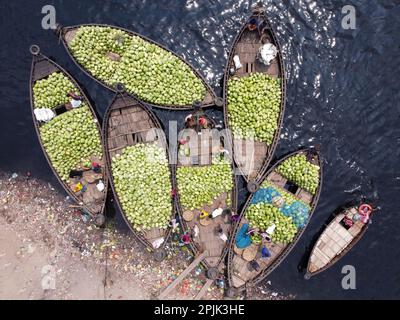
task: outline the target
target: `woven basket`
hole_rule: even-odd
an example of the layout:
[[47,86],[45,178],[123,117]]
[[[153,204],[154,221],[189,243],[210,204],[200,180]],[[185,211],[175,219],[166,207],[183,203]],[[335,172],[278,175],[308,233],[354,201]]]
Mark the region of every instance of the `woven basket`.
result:
[[183,219],[187,222],[189,222],[193,220],[194,219],[194,215],[193,211],[185,211],[183,214]]
[[247,248],[244,250],[242,255],[243,259],[249,262],[253,261],[256,258],[258,250],[258,246],[254,245],[251,245],[251,246]]
[[238,255],[242,255],[244,250],[245,249],[242,249],[238,248],[235,244],[234,247],[234,252]]
[[93,184],[94,183],[98,180],[102,178],[102,174],[97,174],[93,172],[86,172],[88,173],[84,173],[83,177],[89,184]]
[[212,223],[212,219],[211,219],[207,217],[208,218],[202,219],[200,219],[200,224],[203,226],[207,226],[211,224]]

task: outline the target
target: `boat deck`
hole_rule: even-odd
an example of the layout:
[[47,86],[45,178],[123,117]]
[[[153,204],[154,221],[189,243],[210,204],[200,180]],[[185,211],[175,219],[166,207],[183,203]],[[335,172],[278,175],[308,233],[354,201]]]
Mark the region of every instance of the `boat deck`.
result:
[[[67,29],[63,36],[64,41],[69,49],[70,45],[76,36],[77,33],[80,27],[77,27],[73,28]],[[203,106],[210,106],[214,104],[215,97],[214,94],[211,90],[211,88],[206,85],[205,81],[203,78],[203,82],[206,88],[206,93],[202,103]],[[138,36],[142,38],[144,38],[143,37],[131,31],[125,30],[117,27],[113,27],[115,28],[123,31],[130,34],[132,36]],[[109,52],[105,55],[111,59],[113,59],[115,55],[119,56],[112,52]],[[97,81],[101,82],[104,86],[111,87],[103,81],[100,81],[92,76],[91,77],[93,78]],[[196,73],[195,69],[194,68],[190,66],[191,69]],[[158,43],[154,42],[157,46],[162,46]],[[172,51],[165,48],[162,48],[170,52]],[[184,60],[178,56],[183,62]],[[84,69],[81,65],[80,68]],[[71,55],[73,54],[70,51]],[[148,41],[148,39],[144,40]],[[88,72],[87,70],[84,71]],[[199,76],[198,74],[195,75]]]
[[92,170],[89,170],[77,167],[76,170],[83,170],[82,178],[71,178],[69,184],[70,190],[73,190],[77,183],[81,183],[86,190],[83,192],[75,193],[76,197],[81,201],[81,204],[88,208],[89,212],[101,212],[104,204],[105,191],[98,191],[97,185],[100,181],[104,181],[104,171],[105,165],[104,160],[96,156],[92,156],[90,160],[93,164],[93,162],[98,163],[102,169],[102,173],[97,173]]
[[[125,102],[121,98],[114,103],[114,107],[110,114],[108,130],[108,137],[107,142],[111,159],[117,154],[121,154],[126,147],[133,146],[139,143],[152,143],[158,139],[157,130],[153,121],[145,110],[140,105],[136,104],[126,107],[119,107],[120,102],[123,106]],[[127,97],[125,97],[126,101],[132,101]]]
[[[230,252],[229,257],[231,285],[236,288],[241,288],[248,282],[253,281],[259,274],[264,273],[269,268],[274,268],[279,262],[279,260],[284,258],[288,251],[287,250],[296,240],[289,244],[273,243],[275,242],[266,243],[267,247],[271,254],[271,257],[267,258],[263,258],[261,254],[261,246],[254,244],[244,250],[237,248],[235,244],[236,238],[236,234],[234,234],[234,238],[232,239],[233,250]],[[266,178],[266,181],[284,190],[288,180],[273,169]],[[307,191],[298,187],[294,194],[288,190],[285,191],[292,193],[297,198],[312,207],[315,197]],[[238,226],[235,228],[236,232],[241,229],[242,226],[248,222],[245,216],[243,216]],[[260,267],[259,272],[250,267],[250,261],[256,261]],[[318,165],[318,159],[313,159],[311,162]],[[302,231],[299,229],[298,234]]]
[[[159,129],[154,120],[143,106],[139,104],[136,100],[126,95],[119,95],[112,104],[108,120],[107,137],[108,152],[110,161],[115,156],[123,153],[124,149],[128,147],[133,146],[139,143],[152,143],[160,140]],[[151,247],[154,241],[167,236],[168,230],[159,228],[154,228],[140,233]],[[128,220],[126,221],[129,226],[133,228]]]
[[[91,156],[90,159],[92,163],[94,162],[100,165],[101,169],[101,173],[95,173],[92,169],[84,168],[79,163],[74,170],[82,172],[82,177],[70,178],[69,183],[65,182],[58,178],[68,193],[78,202],[80,206],[85,207],[92,215],[97,214],[103,211],[106,196],[107,188],[104,159],[96,156]],[[83,96],[86,104],[92,112],[94,119],[95,117],[94,111],[86,97],[78,86],[74,79],[61,68],[51,61],[43,56],[35,57],[32,73],[32,85],[38,81],[46,78],[52,74],[58,72],[62,73],[69,78],[71,82],[75,85],[75,93]],[[86,190],[83,192],[74,192],[75,186],[80,182]],[[100,181],[104,182],[105,188],[102,192],[98,190],[97,186]],[[34,119],[35,124],[38,129],[42,124]],[[34,108],[34,97],[32,97],[32,108]],[[100,136],[100,126],[98,124],[99,134]],[[40,136],[40,130],[36,131]],[[49,157],[47,161],[51,164]],[[54,172],[58,175],[54,168]],[[45,150],[44,146],[42,145],[43,149]]]
[[38,59],[35,63],[34,69],[33,72],[33,81],[35,82],[43,79],[56,72],[62,72],[57,67],[45,59]]
[[[218,230],[222,228],[224,234],[229,238],[232,229],[231,214],[223,214],[213,219],[210,218],[202,219],[200,217],[201,212],[204,211],[211,214],[215,210],[220,208],[224,209],[231,209],[234,200],[232,194],[224,193],[218,196],[211,205],[206,205],[193,211],[181,208],[184,227],[185,231],[193,230],[197,226],[199,231],[197,237],[193,237],[193,247],[196,254],[207,252],[203,262],[208,268],[219,268],[222,272],[221,260],[225,255],[229,240],[225,242],[219,236]],[[190,156],[179,154],[178,159],[178,167],[186,166],[190,167],[195,166],[207,166],[212,164],[212,157],[218,154],[223,147],[218,134],[218,139],[213,138],[213,133],[217,134],[216,130],[208,129],[203,129],[199,135],[195,130],[184,131],[180,134],[180,138],[189,139]],[[228,206],[228,198],[231,204]]]
[[314,273],[324,268],[329,264],[345,250],[349,247],[352,242],[361,234],[365,226],[364,222],[357,221],[351,228],[347,229],[341,223],[345,216],[349,217],[351,219],[354,214],[357,214],[357,208],[352,208],[347,211],[336,216],[334,220],[327,227],[317,242],[312,252],[308,270],[310,273]]
[[[235,246],[235,254],[233,258],[233,267],[232,280],[235,287],[240,287],[246,284],[250,280],[254,279],[261,271],[266,269],[278,259],[280,255],[286,247],[285,245],[272,243],[267,247],[271,254],[271,257],[267,259],[262,258],[258,245],[253,244],[245,250],[239,249]],[[249,261],[244,258],[248,256],[246,256],[245,252],[253,255],[254,259],[260,266],[260,271],[256,271],[250,268],[249,267]],[[248,221],[244,219],[239,228]]]
[[253,141],[241,139],[234,139],[234,152],[237,165],[240,169],[242,173],[246,176],[249,181],[255,180],[262,169],[266,158],[269,156],[269,148],[267,144],[262,142]]
[[269,66],[266,66],[262,63],[257,60],[257,56],[261,47],[265,44],[272,42],[268,30],[264,30],[266,31],[260,35],[258,31],[245,30],[242,35],[235,48],[235,54],[233,55],[238,55],[243,66],[243,67],[235,72],[235,77],[244,77],[248,76],[253,73],[265,73],[273,77],[278,78],[281,76],[278,57],[274,59]]
[[[279,55],[267,66],[258,61],[257,57],[260,49],[264,44],[272,42],[270,30],[266,28],[261,34],[258,30],[252,31],[245,29],[242,33],[234,49],[231,60],[229,69],[235,68],[233,57],[237,55],[240,61],[243,66],[234,73],[231,77],[246,77],[254,73],[264,73],[276,78],[280,78],[282,74],[280,66]],[[237,165],[247,181],[256,180],[263,169],[267,159],[270,159],[272,149],[265,142],[256,142],[244,139],[234,139],[234,148],[235,160]]]
[[[228,208],[226,202],[227,194],[223,193],[211,206],[204,206],[199,210],[195,210],[191,213],[195,217],[189,221],[185,221],[188,228],[192,230],[196,225],[199,229],[198,237],[193,237],[194,245],[199,253],[200,252],[207,251],[207,255],[205,258],[205,263],[210,267],[218,267],[224,250],[228,244],[219,238],[218,229],[221,227],[226,235],[229,236],[231,229],[231,223],[230,216],[220,216],[214,219],[206,219],[208,222],[202,222],[199,217],[202,209],[207,212],[212,212],[219,208]],[[185,211],[184,216],[189,215],[189,211]]]

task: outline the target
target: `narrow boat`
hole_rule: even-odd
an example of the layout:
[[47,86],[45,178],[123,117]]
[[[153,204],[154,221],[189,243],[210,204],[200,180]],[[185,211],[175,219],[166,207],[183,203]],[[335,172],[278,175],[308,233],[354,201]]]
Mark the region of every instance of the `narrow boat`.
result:
[[318,151],[314,149],[306,149],[291,154],[282,159],[266,172],[264,177],[256,192],[250,196],[240,216],[239,222],[235,227],[231,240],[228,258],[228,268],[229,288],[227,292],[227,296],[233,296],[265,279],[287,256],[298,242],[308,224],[317,205],[322,183],[322,163]]
[[373,211],[372,205],[367,204],[362,204],[359,206],[354,206],[346,208],[336,216],[334,218],[329,224],[320,236],[314,246],[310,256],[305,277],[307,280],[316,275],[328,269],[337,262],[351,250],[366,233]]
[[168,147],[164,133],[160,124],[155,115],[140,102],[126,93],[122,84],[117,85],[118,92],[107,110],[104,120],[103,131],[104,144],[110,181],[116,202],[127,224],[133,233],[148,250],[153,253],[156,261],[162,261],[166,255],[164,248],[171,233],[171,223],[174,218],[173,182],[169,157]]
[[224,261],[229,247],[229,240],[233,226],[238,217],[236,213],[237,198],[237,185],[232,163],[224,142],[224,137],[221,130],[216,126],[213,120],[199,109],[194,114],[186,117],[185,128],[178,134],[178,153],[176,174],[177,192],[177,207],[184,233],[182,240],[183,245],[189,245],[196,257],[203,255],[202,264],[207,271],[207,277],[213,280],[218,278],[224,271],[225,265]]
[[57,26],[56,32],[70,56],[85,73],[96,81],[111,90],[115,91],[115,86],[119,83],[124,85],[127,93],[150,105],[160,108],[169,109],[190,109],[195,102],[200,102],[202,107],[217,105],[222,107],[223,103],[222,98],[217,98],[214,92],[203,77],[188,63],[175,53],[158,43],[143,36],[129,30],[115,26],[96,24],[85,24],[68,27]]
[[76,201],[79,208],[94,218],[96,224],[100,226],[104,224],[105,218],[103,213],[105,208],[108,180],[106,173],[101,138],[101,128],[93,108],[84,92],[68,72],[47,57],[40,53],[40,48],[36,45],[32,45],[30,51],[33,56],[30,84],[30,96],[32,113],[34,125],[39,141],[45,156],[56,177],[70,197]]
[[276,36],[262,7],[257,7],[242,28],[235,40],[229,56],[224,78],[224,104],[225,126],[230,129],[233,146],[235,163],[247,182],[252,181],[257,181],[267,169],[275,151],[279,138],[285,110],[286,82],[282,52]]

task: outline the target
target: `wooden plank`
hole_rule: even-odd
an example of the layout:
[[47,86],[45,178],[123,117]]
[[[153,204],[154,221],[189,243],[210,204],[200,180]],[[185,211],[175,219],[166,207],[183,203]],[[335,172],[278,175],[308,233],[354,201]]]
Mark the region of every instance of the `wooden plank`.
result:
[[174,290],[177,286],[186,276],[190,274],[191,271],[199,265],[204,258],[208,255],[208,251],[205,251],[197,257],[177,278],[159,295],[158,299],[161,300],[165,299],[172,290]]
[[66,33],[64,37],[65,37],[65,40],[68,45],[72,42],[75,37],[77,32],[78,32],[78,29],[74,29],[70,30]]
[[114,109],[116,110],[112,110],[110,113],[110,118],[117,116],[120,116],[121,114],[121,109]]
[[43,61],[36,62],[33,74],[34,81],[38,81],[42,79],[47,77],[52,74],[60,71],[56,66],[46,60],[41,60]]
[[156,228],[152,228],[152,229],[145,232],[144,231],[144,236],[148,242],[152,243],[155,240],[160,238],[164,238],[165,234],[165,230],[164,229]]
[[237,288],[238,288],[245,284],[246,282],[237,275],[236,274],[232,274],[232,278],[233,286]]
[[313,195],[305,190],[301,189],[300,190],[298,194],[298,198],[304,202],[308,204],[312,203],[313,197]]
[[196,296],[194,299],[195,300],[201,300],[213,283],[215,281],[208,279],[207,281],[200,291]]

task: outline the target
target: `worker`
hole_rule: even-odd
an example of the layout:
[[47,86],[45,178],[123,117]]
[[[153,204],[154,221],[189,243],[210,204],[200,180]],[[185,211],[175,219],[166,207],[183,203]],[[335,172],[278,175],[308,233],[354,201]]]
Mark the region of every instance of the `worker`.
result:
[[257,230],[258,229],[253,228],[249,228],[247,232],[247,235],[252,236],[256,235],[258,233]]
[[202,210],[200,214],[200,219],[204,219],[209,217],[210,215],[210,213],[209,213],[204,210]]
[[260,266],[259,263],[255,260],[254,260],[250,262],[250,266],[252,269],[253,270],[257,272],[261,271],[260,270]]
[[259,25],[259,22],[257,18],[252,18],[248,23],[248,28],[250,31],[254,31],[254,30],[258,29]]
[[271,256],[271,254],[267,247],[264,245],[261,252],[262,254],[262,258],[270,258]]
[[95,162],[93,162],[92,165],[92,169],[94,172],[98,174],[99,173],[101,173],[101,168],[100,164],[99,164]]
[[240,215],[236,214],[233,214],[231,217],[231,221],[234,222],[236,222],[240,220]]
[[223,228],[220,226],[219,225],[218,233],[219,237],[222,241],[226,242],[228,241],[228,237],[227,236],[224,232]]
[[191,240],[191,238],[189,234],[186,233],[181,237],[180,246],[182,246],[190,244]]
[[198,123],[199,121],[199,125],[204,129],[208,128],[208,120],[204,117],[200,117]]
[[82,192],[86,191],[86,187],[84,185],[83,186],[81,182],[79,182],[74,186],[73,191],[76,193]]
[[247,233],[249,226],[248,224],[243,224],[243,225],[237,233],[237,235],[235,241],[236,246],[240,249],[244,249],[250,246],[252,242],[250,237]]

